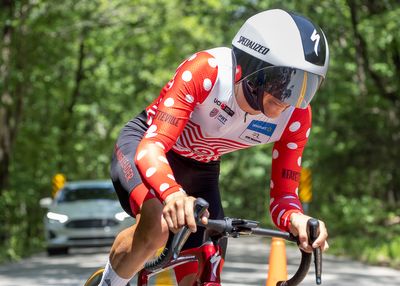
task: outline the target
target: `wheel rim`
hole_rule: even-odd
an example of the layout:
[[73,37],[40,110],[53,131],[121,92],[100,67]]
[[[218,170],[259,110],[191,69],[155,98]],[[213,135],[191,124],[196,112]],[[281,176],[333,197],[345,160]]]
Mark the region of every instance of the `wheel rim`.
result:
[[84,285],[85,286],[97,286],[101,280],[104,270],[104,268],[101,268],[94,272],[86,282]]

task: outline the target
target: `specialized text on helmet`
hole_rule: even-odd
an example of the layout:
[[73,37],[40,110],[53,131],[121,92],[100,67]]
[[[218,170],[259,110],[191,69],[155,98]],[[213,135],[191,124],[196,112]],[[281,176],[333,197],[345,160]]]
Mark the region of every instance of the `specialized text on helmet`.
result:
[[267,54],[270,49],[249,39],[245,37],[241,36],[239,37],[238,43],[242,44],[242,45],[250,48],[251,49],[264,55]]

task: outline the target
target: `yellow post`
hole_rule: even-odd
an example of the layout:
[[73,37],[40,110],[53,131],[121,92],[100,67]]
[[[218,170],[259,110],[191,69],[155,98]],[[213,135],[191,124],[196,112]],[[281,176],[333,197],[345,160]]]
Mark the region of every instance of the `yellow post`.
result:
[[54,198],[58,191],[64,186],[66,181],[66,177],[65,175],[61,173],[58,173],[53,177],[52,182],[52,197]]
[[[175,285],[173,278],[174,276],[174,272],[171,270],[167,270],[160,273],[155,276],[154,286],[171,286]],[[156,256],[160,255],[161,251],[162,253],[163,248],[160,248],[157,252]]]
[[312,200],[312,174],[310,169],[308,168],[302,168],[301,171],[300,181],[299,188],[299,197],[302,203],[310,203]]
[[174,275],[172,270],[167,270],[165,271],[164,271],[155,276],[155,281],[154,286],[172,286],[176,285],[173,281],[173,275]]
[[312,173],[310,169],[308,168],[302,168],[301,171],[299,187],[299,198],[302,204],[305,213],[307,214],[309,211],[309,206],[311,202],[313,197],[312,186]]
[[268,279],[267,277],[266,286],[276,286],[276,282],[287,280],[287,263],[286,254],[285,243],[284,239],[280,238],[276,238],[272,238],[270,253],[269,262]]

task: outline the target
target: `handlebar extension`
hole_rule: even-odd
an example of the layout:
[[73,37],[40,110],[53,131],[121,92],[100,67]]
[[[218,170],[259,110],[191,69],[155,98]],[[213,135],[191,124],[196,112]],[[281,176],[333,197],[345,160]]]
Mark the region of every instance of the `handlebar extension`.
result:
[[[275,230],[266,230],[258,228],[258,222],[243,220],[236,220],[227,217],[223,223],[219,220],[209,220],[207,227],[225,234],[228,234],[234,232],[239,233],[243,228],[247,231],[245,232],[270,236],[277,236],[293,242],[297,239],[290,234]],[[185,225],[176,235],[170,235],[166,245],[162,253],[156,258],[146,263],[144,269],[151,271],[156,271],[162,268],[173,259],[177,259],[183,246],[190,234],[190,229]],[[301,260],[299,268],[292,278],[286,281],[279,281],[276,286],[291,286],[298,285],[305,277],[308,272],[311,262],[312,253],[307,253],[301,250]],[[319,248],[313,250],[316,276],[316,284],[321,285],[322,259],[322,250]],[[197,198],[195,202],[194,211],[195,220],[198,225],[202,225],[200,221],[201,216],[205,212],[209,205],[203,198]],[[309,243],[312,244],[318,236],[319,226],[318,220],[312,218],[308,222]],[[240,227],[236,225],[239,221]]]
[[[190,234],[190,229],[185,225],[177,234],[173,235],[170,234],[167,242],[165,247],[162,252],[159,256],[145,263],[144,269],[151,271],[155,271],[164,267],[171,259],[175,259],[178,257],[181,250],[183,246]],[[209,206],[208,202],[201,198],[197,198],[195,202],[194,211],[194,216],[197,223],[198,223],[202,215],[206,211]]]

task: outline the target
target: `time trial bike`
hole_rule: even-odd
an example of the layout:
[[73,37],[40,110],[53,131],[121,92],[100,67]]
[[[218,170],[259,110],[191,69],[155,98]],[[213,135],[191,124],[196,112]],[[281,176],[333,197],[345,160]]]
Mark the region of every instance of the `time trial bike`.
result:
[[[208,208],[208,204],[205,200],[198,198],[195,203],[194,215],[198,226],[206,228],[203,244],[199,247],[180,251],[191,233],[187,226],[183,227],[178,233],[174,234],[171,233],[165,247],[159,256],[146,263],[144,267],[137,275],[137,286],[147,286],[151,277],[165,271],[186,263],[194,261],[198,263],[198,271],[193,286],[220,286],[222,269],[221,256],[223,251],[220,245],[220,240],[228,237],[235,238],[245,235],[251,235],[265,237],[273,237],[282,238],[289,242],[299,243],[298,238],[289,233],[276,230],[259,227],[259,222],[251,220],[233,218],[227,217],[221,220],[217,220],[209,219],[207,225],[203,225],[199,219],[204,211]],[[308,273],[311,264],[312,254],[299,249],[301,253],[301,258],[298,269],[295,273],[289,280],[277,282],[276,286],[295,286],[300,284]],[[322,252],[320,248],[313,249],[315,268],[316,284],[321,284],[322,256]],[[308,232],[310,244],[318,237],[319,225],[318,220],[311,218],[308,222]],[[101,280],[103,269],[99,269],[88,279],[84,286],[97,286]]]

